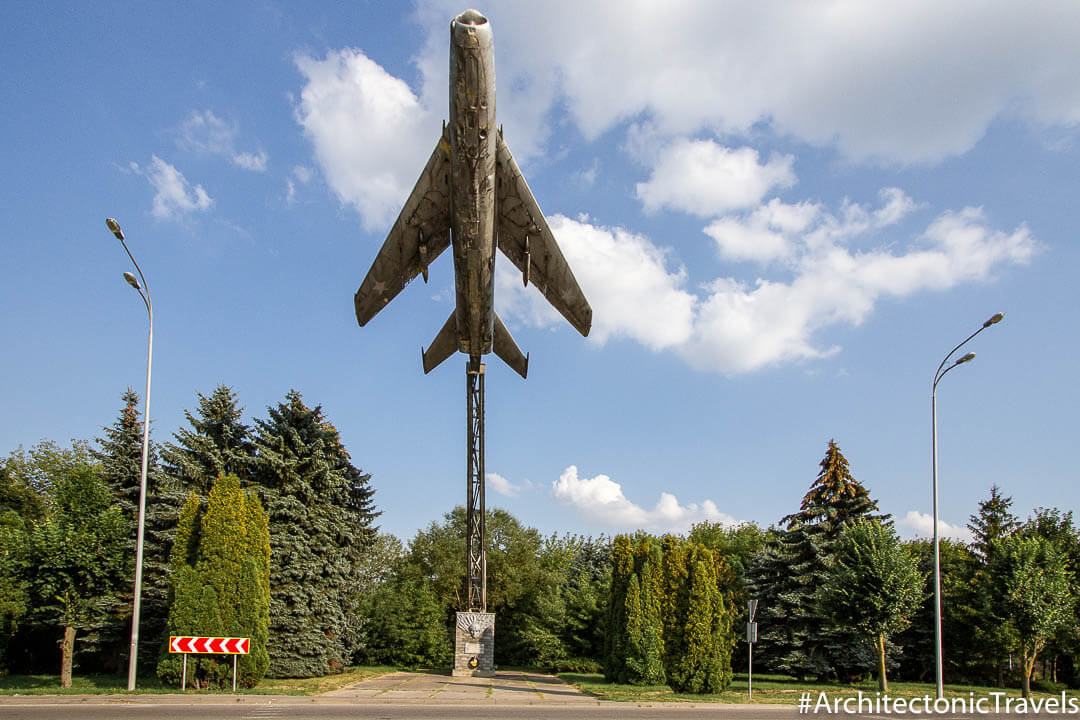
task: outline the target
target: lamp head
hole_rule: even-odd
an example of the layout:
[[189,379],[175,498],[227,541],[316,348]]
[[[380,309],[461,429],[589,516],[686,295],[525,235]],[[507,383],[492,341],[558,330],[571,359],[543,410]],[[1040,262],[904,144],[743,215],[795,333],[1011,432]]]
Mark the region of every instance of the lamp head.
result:
[[122,241],[124,240],[124,236],[120,227],[116,220],[112,218],[107,218],[106,223],[108,228],[114,235],[118,239]]
[[140,285],[138,281],[132,273],[128,272],[124,272],[123,275],[128,284],[137,290],[141,289]]
[[1004,317],[1004,313],[998,312],[990,318],[983,324],[983,328],[986,328],[1001,321]]
[[965,355],[956,361],[956,365],[962,364],[973,360],[976,356],[974,352],[970,352]]

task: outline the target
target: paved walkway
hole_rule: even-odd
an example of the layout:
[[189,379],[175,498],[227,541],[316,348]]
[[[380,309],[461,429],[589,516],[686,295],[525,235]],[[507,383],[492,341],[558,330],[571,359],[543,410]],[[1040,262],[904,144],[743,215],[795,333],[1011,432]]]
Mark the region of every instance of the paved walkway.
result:
[[583,693],[551,675],[514,671],[499,671],[491,678],[453,677],[447,675],[410,672],[395,672],[355,684],[343,689],[326,693],[320,696],[360,703],[408,704],[413,703],[431,704],[508,705],[557,704],[598,705],[600,701]]

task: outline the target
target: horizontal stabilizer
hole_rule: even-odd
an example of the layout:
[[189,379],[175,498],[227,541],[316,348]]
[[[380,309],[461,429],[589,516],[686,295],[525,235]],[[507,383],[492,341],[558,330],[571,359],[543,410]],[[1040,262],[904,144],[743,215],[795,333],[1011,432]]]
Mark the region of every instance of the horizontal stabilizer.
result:
[[494,325],[493,352],[523,378],[527,378],[528,364],[528,356],[522,353],[496,312],[495,312]]
[[449,317],[427,350],[422,350],[422,361],[424,372],[428,373],[444,361],[458,349],[457,336],[457,328],[455,311],[452,311]]

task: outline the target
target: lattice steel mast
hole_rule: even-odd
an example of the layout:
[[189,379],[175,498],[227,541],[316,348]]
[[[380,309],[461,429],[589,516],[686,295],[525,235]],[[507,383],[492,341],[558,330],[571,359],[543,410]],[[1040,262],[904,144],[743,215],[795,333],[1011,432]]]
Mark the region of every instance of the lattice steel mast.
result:
[[470,611],[486,612],[487,587],[486,578],[486,563],[484,439],[484,388],[485,366],[478,356],[471,356],[466,367],[467,389],[467,510],[466,551],[468,594],[468,607]]

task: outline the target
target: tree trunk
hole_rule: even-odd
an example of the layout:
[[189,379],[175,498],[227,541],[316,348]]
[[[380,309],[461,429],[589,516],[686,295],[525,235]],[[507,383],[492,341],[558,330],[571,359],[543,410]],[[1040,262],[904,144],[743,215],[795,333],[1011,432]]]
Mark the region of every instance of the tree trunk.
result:
[[885,654],[885,638],[884,634],[879,634],[874,640],[873,644],[877,652],[879,689],[882,693],[886,693],[888,689],[886,673]]
[[60,678],[61,688],[70,688],[72,684],[72,669],[76,628],[71,625],[65,625],[64,630],[64,637],[62,643],[62,660]]
[[1038,654],[1033,652],[1029,659],[1025,650],[1022,659],[1022,669],[1023,673],[1022,684],[1022,697],[1030,699],[1031,695],[1030,688],[1030,681],[1037,655]]

